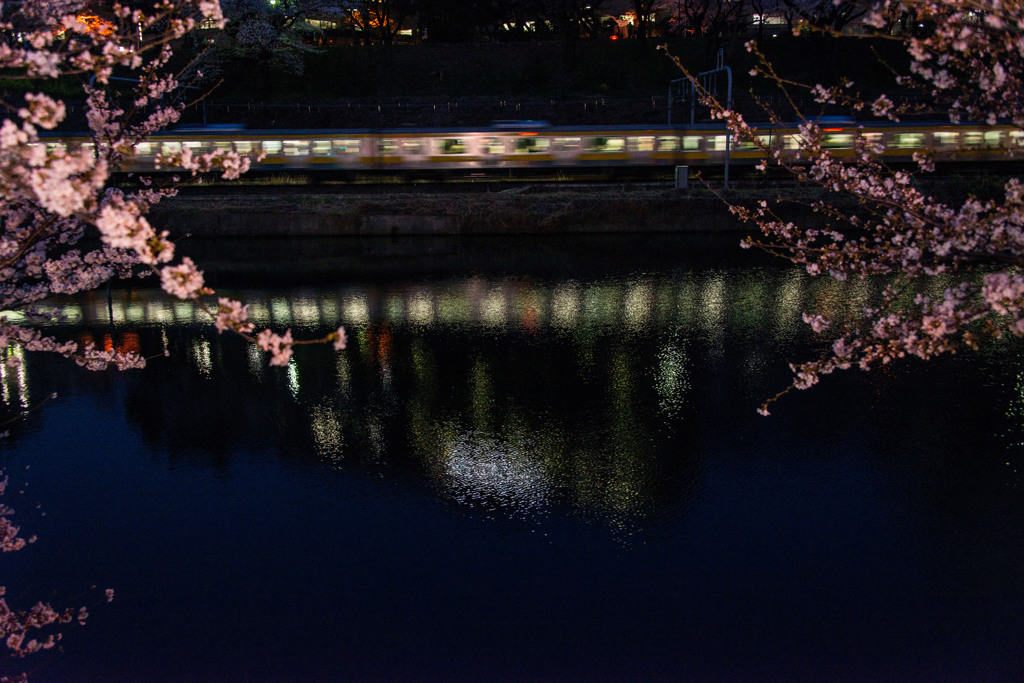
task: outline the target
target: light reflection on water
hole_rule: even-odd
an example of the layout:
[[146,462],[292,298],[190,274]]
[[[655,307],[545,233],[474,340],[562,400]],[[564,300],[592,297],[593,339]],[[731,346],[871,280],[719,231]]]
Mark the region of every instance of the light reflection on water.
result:
[[[811,358],[819,347],[799,318],[805,309],[847,315],[877,298],[878,282],[838,283],[763,264],[691,263],[682,249],[676,266],[566,268],[522,273],[480,268],[428,277],[382,277],[221,291],[248,302],[255,321],[312,337],[346,324],[350,348],[300,347],[287,368],[269,368],[262,352],[213,331],[195,308],[139,289],[57,303],[85,338],[157,356],[143,373],[89,375],[34,355],[0,375],[4,404],[18,410],[57,390],[63,397],[36,420],[14,426],[2,464],[26,465],[49,510],[38,535],[63,541],[33,549],[21,583],[76,585],[72,568],[124,591],[129,634],[116,623],[69,635],[84,644],[45,666],[38,680],[68,680],[66,667],[93,670],[101,680],[132,680],[133,662],[166,671],[166,680],[269,676],[274,680],[326,680],[334,677],[479,679],[498,669],[512,678],[722,678],[816,679],[838,670],[875,681],[880,671],[978,673],[971,680],[1001,679],[1024,632],[1021,615],[1022,507],[1013,468],[1021,440],[1019,361],[1009,348],[910,369],[837,376],[784,402],[769,421],[754,415],[755,406],[788,382],[787,361]],[[227,632],[238,633],[227,647],[200,641]],[[295,635],[286,648],[274,639],[282,628]]]

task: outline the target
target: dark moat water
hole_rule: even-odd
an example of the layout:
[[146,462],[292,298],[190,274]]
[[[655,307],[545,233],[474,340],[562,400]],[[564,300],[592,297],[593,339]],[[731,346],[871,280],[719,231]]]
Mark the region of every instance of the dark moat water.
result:
[[[36,681],[591,680],[1020,680],[1024,637],[1024,358],[1013,344],[925,364],[834,376],[812,390],[788,396],[764,419],[754,409],[788,382],[787,363],[813,357],[821,345],[799,320],[802,310],[851,312],[876,296],[874,285],[816,279],[734,248],[738,238],[693,237],[261,243],[244,255],[248,267],[227,268],[237,243],[195,243],[212,282],[247,301],[256,321],[309,337],[346,324],[349,349],[301,348],[287,368],[269,368],[260,353],[214,331],[193,308],[141,289],[60,304],[80,325],[67,333],[156,356],[144,372],[91,374],[52,358],[31,355],[1,378],[7,413],[59,394],[9,430],[0,461],[12,481],[5,499],[34,545],[0,559],[10,604],[94,605],[86,627],[67,627],[62,650],[12,662]],[[117,591],[109,606],[89,586]]]

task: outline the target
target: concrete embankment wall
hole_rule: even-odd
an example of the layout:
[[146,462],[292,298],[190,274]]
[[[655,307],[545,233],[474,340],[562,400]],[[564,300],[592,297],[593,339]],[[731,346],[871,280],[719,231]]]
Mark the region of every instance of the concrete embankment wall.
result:
[[[277,193],[267,189],[219,195],[214,192],[203,194],[187,194],[165,201],[154,209],[152,222],[175,235],[233,237],[298,236],[309,237],[356,236],[569,234],[601,232],[710,232],[743,230],[743,226],[730,214],[723,199],[706,192],[701,197],[670,189],[559,191],[532,191],[530,187],[511,190],[467,193],[451,192],[437,193],[400,191],[370,194],[332,193]],[[736,201],[753,202],[757,198],[746,197]]]

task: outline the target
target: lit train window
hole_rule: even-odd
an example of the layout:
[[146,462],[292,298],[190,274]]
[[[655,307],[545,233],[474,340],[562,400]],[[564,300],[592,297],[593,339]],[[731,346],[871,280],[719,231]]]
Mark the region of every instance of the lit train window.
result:
[[181,150],[181,144],[177,142],[162,142],[161,145],[161,153],[165,155],[178,154]]
[[691,151],[699,149],[702,141],[702,136],[684,136],[683,141],[683,149]]
[[487,137],[482,140],[480,148],[480,152],[487,154],[504,154],[504,143],[500,138],[492,137]]
[[654,138],[645,136],[639,137],[635,136],[627,137],[627,149],[632,152],[650,152],[654,150]]
[[285,155],[290,156],[305,156],[309,154],[309,141],[303,140],[286,140],[282,142]]
[[987,146],[994,147],[999,147],[1001,144],[1003,133],[1002,131],[988,131],[984,133],[984,141]]
[[822,143],[823,147],[837,149],[849,149],[853,147],[853,135],[849,133],[826,133],[823,137]]
[[422,153],[422,145],[420,141],[416,140],[405,141],[403,146],[406,154],[418,155]]
[[726,147],[727,135],[712,135],[708,137],[708,146],[710,150],[717,151],[725,151]]
[[357,139],[340,139],[334,141],[334,149],[336,154],[358,154],[360,150],[360,141]]
[[[138,156],[148,157],[153,155],[155,145],[150,142],[140,142],[135,145],[135,154]],[[50,143],[46,146],[48,152],[52,151]]]
[[924,135],[921,133],[897,133],[895,136],[895,147],[904,149],[913,148],[919,148],[924,146]]
[[565,150],[578,148],[581,143],[581,139],[578,137],[558,137],[553,139],[553,144],[556,149],[561,149]]
[[461,154],[466,152],[466,145],[464,139],[453,138],[451,139],[443,139],[441,142],[441,154]]
[[788,150],[797,150],[802,148],[805,139],[800,135],[792,134],[783,136],[783,147]]
[[657,150],[662,152],[677,151],[679,150],[679,138],[675,136],[664,136],[657,139]]
[[1024,146],[1024,131],[1014,130],[1008,133],[1009,139],[1009,144],[1012,146],[1019,147]]
[[934,137],[938,146],[957,146],[959,135],[957,132],[947,131],[939,131],[934,133]]
[[312,143],[312,153],[317,156],[331,156],[331,142],[328,140],[314,140]]
[[181,143],[182,147],[190,149],[193,152],[201,152],[203,148],[203,143],[196,141],[185,141]]
[[235,151],[241,154],[251,154],[254,150],[254,146],[252,141],[248,140],[235,140],[233,143]]
[[625,148],[625,140],[622,138],[613,138],[597,137],[588,140],[588,147],[591,151],[602,152],[622,152]]
[[232,145],[229,141],[213,141],[213,147],[215,151],[222,152],[232,151],[233,148]]
[[378,154],[388,156],[398,155],[399,151],[398,143],[391,139],[379,139],[377,145]]
[[526,137],[518,137],[515,143],[515,151],[518,153],[535,153],[546,152],[550,147],[550,141],[548,138]]
[[631,137],[627,139],[629,149],[632,151],[641,152],[650,152],[654,151],[654,147],[655,137],[642,136],[644,137]]
[[262,143],[262,151],[269,155],[276,155],[281,153],[282,149],[282,142],[275,140],[264,140]]

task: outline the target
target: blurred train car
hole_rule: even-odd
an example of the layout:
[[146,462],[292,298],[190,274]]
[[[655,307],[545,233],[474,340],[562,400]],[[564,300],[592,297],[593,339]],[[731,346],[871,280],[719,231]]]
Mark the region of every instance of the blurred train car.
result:
[[[258,171],[321,171],[415,173],[482,173],[509,170],[650,168],[725,164],[755,164],[765,156],[753,143],[731,140],[723,126],[551,126],[541,122],[496,122],[487,128],[418,128],[330,130],[247,130],[236,126],[184,127],[152,136],[137,145],[124,171],[154,171],[158,156],[190,148],[194,154],[231,149],[243,154],[264,155],[252,168]],[[893,162],[910,161],[915,153],[929,151],[961,161],[985,161],[1007,158],[1007,149],[1024,149],[1024,134],[1012,126],[938,123],[858,123],[843,120],[822,122],[822,144],[840,158],[852,155],[857,136],[885,146],[884,156]],[[757,126],[759,140],[770,148],[781,148],[784,154],[794,154],[802,145],[799,131],[794,127]],[[46,144],[88,144],[84,138],[63,138]]]

